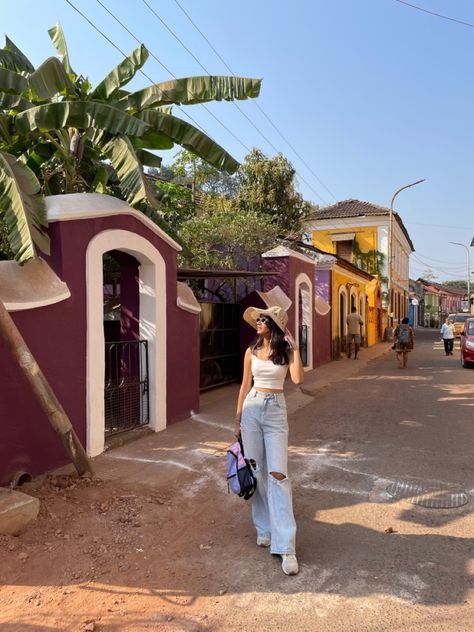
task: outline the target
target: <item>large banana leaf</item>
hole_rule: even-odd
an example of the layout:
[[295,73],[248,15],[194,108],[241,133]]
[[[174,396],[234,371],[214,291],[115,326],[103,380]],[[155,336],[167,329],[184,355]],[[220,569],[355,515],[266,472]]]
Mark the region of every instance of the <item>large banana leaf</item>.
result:
[[142,44],[137,48],[117,66],[112,70],[94,90],[91,96],[94,99],[105,100],[109,99],[117,93],[121,87],[129,82],[133,78],[136,73],[144,64],[148,58],[149,54],[145,46]]
[[76,75],[70,66],[69,57],[66,40],[60,23],[58,22],[55,26],[49,29],[48,32],[53,43],[57,51],[61,61],[66,71],[71,78],[71,79],[75,79]]
[[49,254],[49,239],[44,230],[47,225],[47,215],[43,196],[39,194],[40,184],[31,170],[27,167],[16,161],[15,157],[5,152],[0,152],[0,211],[3,211],[5,222],[7,229],[10,246],[15,254],[16,260],[20,263],[24,263],[35,256],[35,243],[44,253]]
[[197,76],[167,81],[153,85],[128,95],[119,101],[119,107],[131,108],[136,111],[140,111],[153,107],[169,104],[189,104],[202,103],[214,100],[239,100],[258,97],[260,90],[261,80],[257,79],[228,76]]
[[105,130],[113,134],[142,135],[147,128],[147,123],[129,115],[114,107],[96,102],[82,101],[63,101],[54,103],[50,103],[31,108],[18,114],[15,118],[15,125],[19,134],[26,134],[35,130],[46,131],[71,127],[82,129],[95,128]]
[[24,111],[34,106],[31,102],[19,95],[14,95],[0,92],[0,110],[9,110]]
[[0,91],[5,92],[11,92],[15,94],[20,94],[24,92],[28,89],[28,82],[26,78],[16,72],[2,68],[0,68]]
[[143,135],[139,136],[129,137],[135,150],[147,148],[145,149],[156,150],[169,149],[173,148],[175,143],[166,135],[152,129],[147,129]]
[[151,187],[143,171],[142,165],[129,139],[124,136],[119,136],[112,139],[103,147],[104,153],[111,162],[119,178],[119,185],[123,195],[127,202],[132,206],[144,203],[157,208],[158,204],[152,192]]
[[4,50],[10,52],[14,55],[15,59],[16,70],[20,72],[25,72],[30,73],[34,71],[34,67],[29,60],[19,48],[5,35],[5,43]]
[[196,154],[220,170],[224,170],[230,173],[236,172],[240,164],[218,144],[205,134],[193,126],[178,118],[159,111],[151,110],[147,110],[139,114],[139,118],[148,124],[153,132],[158,132],[164,134],[177,143]]
[[135,152],[142,165],[149,167],[153,167],[157,168],[161,167],[162,159],[161,157],[157,155],[143,149],[136,149]]
[[6,144],[10,144],[11,140],[9,125],[9,118],[6,114],[0,113],[0,139],[4,141]]
[[58,94],[73,88],[73,84],[70,79],[64,67],[57,58],[51,57],[38,67],[36,71],[31,74],[29,78],[30,89],[41,99],[49,99]]

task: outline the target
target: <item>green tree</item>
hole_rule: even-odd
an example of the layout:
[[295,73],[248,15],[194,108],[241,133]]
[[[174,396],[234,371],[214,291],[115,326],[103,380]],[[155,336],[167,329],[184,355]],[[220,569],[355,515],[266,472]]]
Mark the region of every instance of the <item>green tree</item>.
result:
[[[196,205],[191,188],[185,185],[178,184],[173,181],[166,182],[157,180],[154,184],[160,192],[161,204],[161,212],[166,222],[176,234],[179,234],[182,225],[196,214]],[[189,243],[185,245],[189,250]]]
[[290,161],[281,154],[271,158],[266,157],[259,149],[253,149],[251,153],[247,155],[238,172],[239,186],[238,204],[242,211],[258,213],[266,217],[268,222],[278,227],[279,233],[284,235],[303,232],[302,221],[311,211],[311,205],[295,190],[295,180],[296,172]]
[[194,190],[198,189],[213,195],[222,195],[233,199],[238,194],[239,184],[237,175],[230,174],[218,169],[206,161],[187,150],[182,150],[177,153],[173,162],[170,167],[174,174],[176,179],[183,183],[190,183]]
[[182,224],[180,234],[192,253],[192,265],[196,268],[219,269],[245,268],[249,269],[252,263],[260,254],[274,245],[278,232],[278,227],[268,222],[267,218],[257,211],[251,210],[242,210],[234,201],[223,196],[213,196],[205,194],[202,201],[202,205],[198,214]]
[[22,52],[7,37],[5,47],[0,50],[0,213],[4,216],[9,244],[18,262],[23,263],[35,255],[35,245],[47,253],[49,244],[46,228],[47,222],[43,195],[81,191],[107,192],[117,195],[164,227],[156,188],[151,187],[144,173],[143,166],[158,167],[162,160],[149,150],[171,149],[176,142],[220,170],[233,172],[240,166],[225,150],[197,128],[171,114],[171,106],[175,104],[193,104],[216,100],[246,99],[259,96],[260,80],[245,78],[210,76],[186,78],[162,82],[133,92],[126,91],[124,87],[148,59],[148,50],[141,44],[95,87],[72,69],[63,32],[59,24],[48,31],[59,56],[48,59],[36,69]]
[[448,287],[452,287],[463,291],[467,294],[467,281],[461,280],[452,280],[454,281],[449,281],[443,282],[443,286],[444,285]]

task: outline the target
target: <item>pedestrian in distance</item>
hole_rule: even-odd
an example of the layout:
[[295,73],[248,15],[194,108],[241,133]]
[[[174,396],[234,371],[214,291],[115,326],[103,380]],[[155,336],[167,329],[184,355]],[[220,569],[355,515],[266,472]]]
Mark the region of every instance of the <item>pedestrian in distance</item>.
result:
[[409,324],[409,320],[406,316],[394,330],[394,343],[392,348],[396,351],[399,370],[407,367],[408,353],[414,349],[414,334],[412,329]]
[[448,316],[440,329],[441,339],[443,342],[446,356],[453,355],[453,350],[455,334],[454,325]]
[[348,328],[347,341],[348,351],[347,356],[350,360],[351,356],[351,346],[352,340],[354,343],[354,359],[357,360],[358,353],[360,348],[361,340],[361,333],[362,327],[364,323],[361,317],[357,312],[356,308],[352,306],[351,313],[347,317],[346,321]]
[[234,434],[238,438],[241,434],[245,457],[251,462],[257,481],[257,487],[252,499],[252,516],[257,536],[257,546],[270,547],[270,553],[282,556],[282,571],[288,575],[297,575],[299,569],[295,550],[296,524],[293,512],[291,486],[287,468],[288,454],[288,424],[285,398],[283,392],[284,382],[288,372],[294,384],[301,384],[305,378],[299,351],[292,336],[286,327],[288,319],[286,311],[276,305],[263,310],[249,306],[242,316],[257,332],[257,339],[246,351],[244,359],[243,378],[238,398]]

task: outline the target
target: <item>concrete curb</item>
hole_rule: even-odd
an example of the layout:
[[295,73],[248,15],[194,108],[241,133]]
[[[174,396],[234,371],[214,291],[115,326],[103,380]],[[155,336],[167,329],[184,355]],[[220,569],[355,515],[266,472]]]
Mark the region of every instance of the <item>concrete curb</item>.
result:
[[23,493],[0,488],[0,534],[10,534],[15,535],[19,533],[33,520],[37,518],[39,511],[40,503],[38,499],[27,495]]

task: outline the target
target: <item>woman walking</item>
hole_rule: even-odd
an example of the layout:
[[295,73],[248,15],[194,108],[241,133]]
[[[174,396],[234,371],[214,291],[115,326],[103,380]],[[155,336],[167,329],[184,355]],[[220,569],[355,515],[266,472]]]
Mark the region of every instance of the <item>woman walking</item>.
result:
[[454,341],[455,336],[454,325],[449,318],[446,318],[440,330],[441,338],[443,340],[445,352],[446,356],[453,355],[453,351]]
[[287,470],[288,446],[288,426],[285,399],[283,393],[284,381],[289,370],[292,381],[296,384],[303,383],[304,375],[300,354],[291,335],[286,329],[288,318],[286,311],[277,306],[262,310],[250,306],[242,316],[257,332],[257,339],[245,352],[243,378],[238,399],[234,435],[242,437],[245,455],[254,468],[258,486],[252,500],[252,515],[257,534],[257,546],[270,547],[270,553],[281,555],[283,572],[288,575],[296,575],[299,569],[295,551],[296,523],[293,515],[291,486]]
[[394,343],[393,347],[397,354],[398,368],[403,369],[407,367],[408,354],[414,347],[414,334],[412,329],[409,324],[409,319],[406,317],[402,319],[401,324],[397,326],[394,332]]

